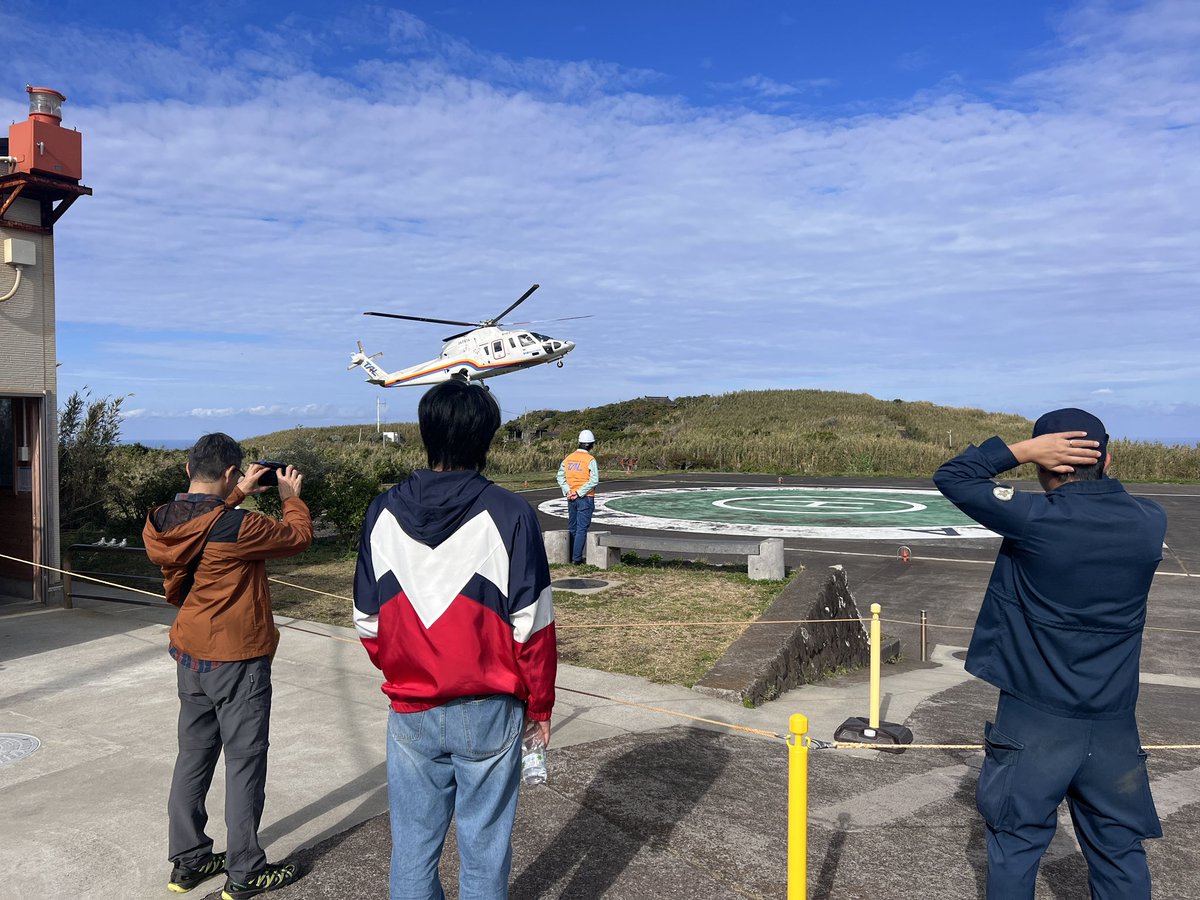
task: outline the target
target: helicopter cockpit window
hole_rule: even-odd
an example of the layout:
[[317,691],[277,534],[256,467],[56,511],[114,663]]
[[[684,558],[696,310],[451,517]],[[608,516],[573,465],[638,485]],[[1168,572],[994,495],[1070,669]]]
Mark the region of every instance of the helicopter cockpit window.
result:
[[548,336],[538,333],[532,333],[534,338],[538,340],[543,342],[551,340]]
[[521,333],[518,338],[522,347],[526,347],[533,346],[536,342],[527,334]]

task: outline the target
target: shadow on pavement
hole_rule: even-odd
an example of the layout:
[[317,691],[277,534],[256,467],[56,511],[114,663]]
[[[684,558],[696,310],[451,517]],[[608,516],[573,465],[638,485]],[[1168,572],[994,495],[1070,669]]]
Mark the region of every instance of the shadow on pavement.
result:
[[[602,896],[619,878],[644,845],[656,851],[666,849],[672,831],[700,801],[726,768],[732,753],[720,744],[719,734],[695,730],[670,740],[640,745],[605,763],[597,772],[579,801],[580,809],[536,859],[515,880],[510,891],[511,900],[531,900],[538,897],[591,898]],[[611,842],[597,839],[597,815],[619,828],[630,840]],[[668,764],[674,758],[688,759],[690,766],[674,766]],[[550,891],[566,878],[565,886],[557,894]]]

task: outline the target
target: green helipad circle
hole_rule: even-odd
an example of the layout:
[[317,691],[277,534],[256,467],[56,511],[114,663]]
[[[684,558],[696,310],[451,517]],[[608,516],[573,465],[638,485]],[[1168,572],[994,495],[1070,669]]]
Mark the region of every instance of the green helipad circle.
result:
[[[733,487],[678,488],[620,492],[598,495],[593,522],[656,530],[819,538],[864,539],[919,539],[992,536],[990,532],[973,522],[935,490],[873,488],[741,486]],[[540,504],[541,511],[566,517],[566,502],[555,500]]]
[[607,508],[622,512],[654,517],[723,522],[796,525],[812,524],[830,527],[941,526],[952,524],[972,524],[970,520],[939,495],[907,493],[903,495],[850,489],[777,488],[773,489],[723,489],[677,492],[649,492],[609,499]]

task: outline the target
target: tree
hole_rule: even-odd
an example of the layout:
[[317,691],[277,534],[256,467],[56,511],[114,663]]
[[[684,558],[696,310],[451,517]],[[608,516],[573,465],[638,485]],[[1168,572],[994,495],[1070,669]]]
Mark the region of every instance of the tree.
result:
[[101,524],[105,521],[104,502],[112,453],[119,440],[121,419],[120,410],[125,397],[93,399],[85,387],[83,393],[74,391],[59,412],[59,484],[61,524],[64,529],[74,529],[86,524]]
[[173,497],[175,493],[187,490],[188,479],[185,469],[188,453],[181,450],[162,450],[136,444],[116,446],[108,459],[108,480],[104,493],[104,517],[108,526],[122,534],[139,534],[149,510]]

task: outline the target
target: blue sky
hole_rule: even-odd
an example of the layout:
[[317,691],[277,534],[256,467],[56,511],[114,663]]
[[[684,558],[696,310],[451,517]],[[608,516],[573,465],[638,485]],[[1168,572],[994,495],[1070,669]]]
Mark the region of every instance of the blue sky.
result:
[[538,329],[580,344],[561,370],[547,366],[490,382],[508,417],[532,408],[581,408],[647,394],[682,395],[765,388],[817,388],[1022,413],[1075,404],[1100,413],[1115,436],[1200,442],[1200,316],[1196,312],[1200,234],[1200,4],[1179,0],[1147,2],[566,3],[250,4],[55,3],[49,20],[38,3],[10,0],[0,12],[6,47],[0,66],[0,117],[25,118],[25,82],[55,87],[68,95],[63,122],[84,132],[84,182],[94,188],[56,226],[60,390],[129,396],[126,439],[189,438],[218,429],[242,438],[283,427],[375,421],[377,396],[386,400],[385,420],[413,420],[420,389],[378,390],[345,368],[357,339],[390,370],[434,357],[446,328],[361,316],[367,309],[474,321],[495,314],[536,281],[543,285],[517,318],[594,315]]

